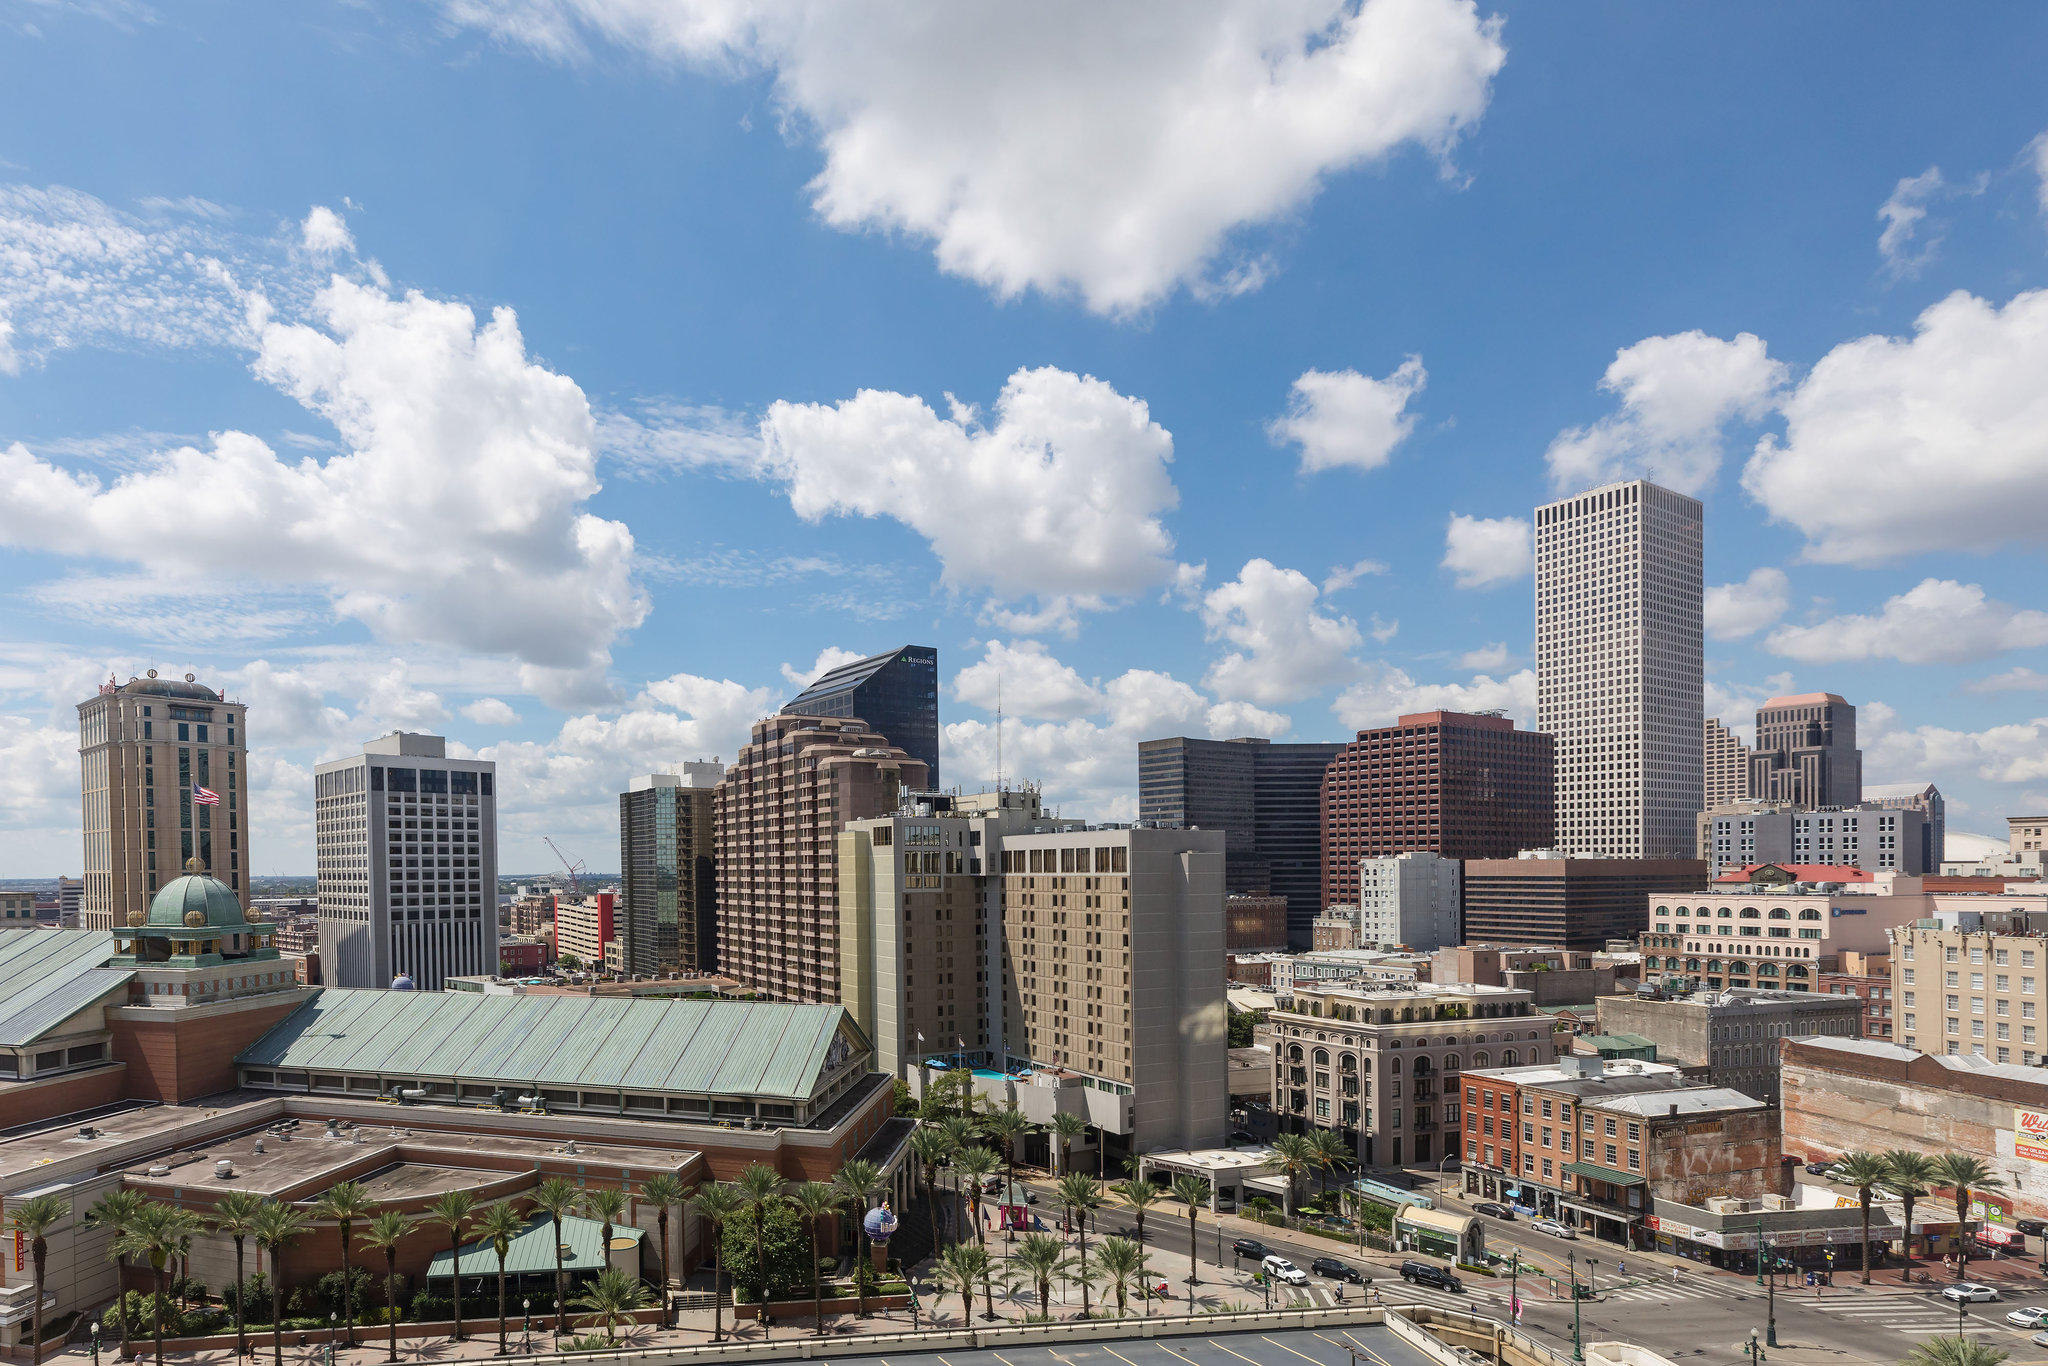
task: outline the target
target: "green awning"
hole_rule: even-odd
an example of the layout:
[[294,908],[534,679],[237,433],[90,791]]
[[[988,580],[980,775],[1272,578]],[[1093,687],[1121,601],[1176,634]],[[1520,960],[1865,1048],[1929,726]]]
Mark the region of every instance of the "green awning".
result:
[[1563,1171],[1579,1176],[1624,1186],[1645,1183],[1645,1179],[1641,1174],[1618,1171],[1588,1162],[1573,1162],[1564,1165]]
[[[555,1269],[555,1238],[552,1220],[544,1215],[536,1217],[509,1243],[505,1268],[507,1275],[552,1274]],[[601,1270],[606,1264],[599,1247],[604,1227],[599,1221],[567,1216],[562,1220],[563,1270],[569,1273]],[[499,1269],[495,1248],[487,1240],[462,1245],[460,1268],[461,1276],[495,1277]],[[429,1280],[450,1278],[451,1254],[445,1250],[434,1254],[427,1273]],[[613,1226],[614,1244],[637,1245],[644,1236],[643,1229],[626,1225]]]

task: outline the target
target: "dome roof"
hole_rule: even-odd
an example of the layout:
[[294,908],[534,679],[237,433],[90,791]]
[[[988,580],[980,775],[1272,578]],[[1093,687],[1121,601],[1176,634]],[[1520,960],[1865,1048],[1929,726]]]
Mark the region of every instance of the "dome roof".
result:
[[236,893],[221,881],[195,870],[165,885],[152,900],[146,922],[150,927],[169,928],[235,927],[245,924],[245,916]]
[[411,991],[416,990],[416,985],[409,975],[402,973],[394,976],[389,989],[396,991]]
[[176,681],[158,678],[147,678],[128,681],[118,689],[125,693],[168,697],[213,702],[222,700],[220,695],[210,688],[195,682]]

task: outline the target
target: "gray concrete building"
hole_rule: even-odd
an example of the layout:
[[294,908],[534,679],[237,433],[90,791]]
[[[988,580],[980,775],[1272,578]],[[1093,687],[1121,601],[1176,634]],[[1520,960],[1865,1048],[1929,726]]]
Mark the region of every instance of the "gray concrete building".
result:
[[1416,952],[1430,952],[1461,941],[1461,861],[1420,850],[1384,857],[1359,860],[1359,946],[1369,948],[1404,948]]
[[1788,807],[1725,807],[1701,819],[1710,876],[1759,864],[1844,866],[1871,872],[1890,871],[1915,876],[1939,871],[1924,861],[1930,844],[1923,810],[1870,806],[1813,810]]
[[1860,1037],[1863,1004],[1859,998],[1777,990],[1727,989],[1667,997],[1646,992],[1602,998],[1596,1005],[1601,1034],[1635,1034],[1655,1042],[1658,1061],[1677,1065],[1712,1086],[1727,1087],[1776,1105],[1779,1095],[1779,1050],[1784,1039],[1818,1036],[1852,1039]]

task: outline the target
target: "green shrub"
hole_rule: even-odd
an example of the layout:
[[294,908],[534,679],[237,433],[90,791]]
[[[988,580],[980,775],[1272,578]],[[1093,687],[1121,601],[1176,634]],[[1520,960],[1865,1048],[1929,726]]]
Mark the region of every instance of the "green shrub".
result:
[[720,1256],[735,1287],[735,1300],[750,1303],[765,1296],[769,1300],[809,1297],[813,1259],[806,1223],[790,1204],[779,1203],[769,1210],[764,1225],[765,1272],[757,1266],[751,1215],[733,1220],[724,1229]]

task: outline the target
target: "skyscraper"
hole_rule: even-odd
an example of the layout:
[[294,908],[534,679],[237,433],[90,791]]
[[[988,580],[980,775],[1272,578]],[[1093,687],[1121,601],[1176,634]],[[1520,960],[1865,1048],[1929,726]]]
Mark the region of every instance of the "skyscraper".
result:
[[1706,717],[1703,723],[1703,810],[1746,800],[1750,795],[1749,765],[1751,750],[1716,717]]
[[1540,507],[1535,513],[1537,729],[1556,738],[1557,844],[1567,855],[1678,859],[1695,849],[1695,817],[1703,801],[1702,507],[1699,501],[1638,479],[1603,487]]
[[1856,709],[1843,698],[1833,693],[1818,692],[1773,698],[1756,711],[1757,742],[1749,758],[1749,794],[1762,800],[1792,803],[1807,808],[1857,806],[1862,800],[1861,755],[1856,743]]
[[939,786],[939,731],[937,701],[937,651],[930,646],[906,646],[830,669],[781,709],[783,715],[858,718],[890,743],[925,765],[924,782],[935,791]]
[[183,874],[186,860],[197,857],[203,870],[233,890],[246,911],[249,899],[245,708],[186,676],[183,681],[162,680],[152,668],[145,677],[101,684],[97,695],[79,704],[85,883],[80,908],[82,928],[106,931],[146,912],[160,887]]
[[1139,743],[1139,817],[1141,822],[1222,831],[1225,836],[1225,880],[1228,893],[1273,893],[1287,899],[1289,940],[1298,949],[1310,946],[1312,922],[1322,908],[1320,804],[1324,771],[1344,746],[1339,742],[1278,744],[1254,736],[1225,740],[1172,737]]
[[628,973],[709,972],[716,967],[716,878],[713,791],[724,767],[716,763],[687,762],[678,773],[655,773],[633,779],[620,798],[622,896],[618,916],[622,966]]
[[440,990],[449,976],[498,974],[497,871],[494,762],[448,758],[443,736],[396,732],[366,744],[361,755],[317,765],[314,772],[319,940],[325,984],[342,987],[388,987],[402,977],[420,990]]

